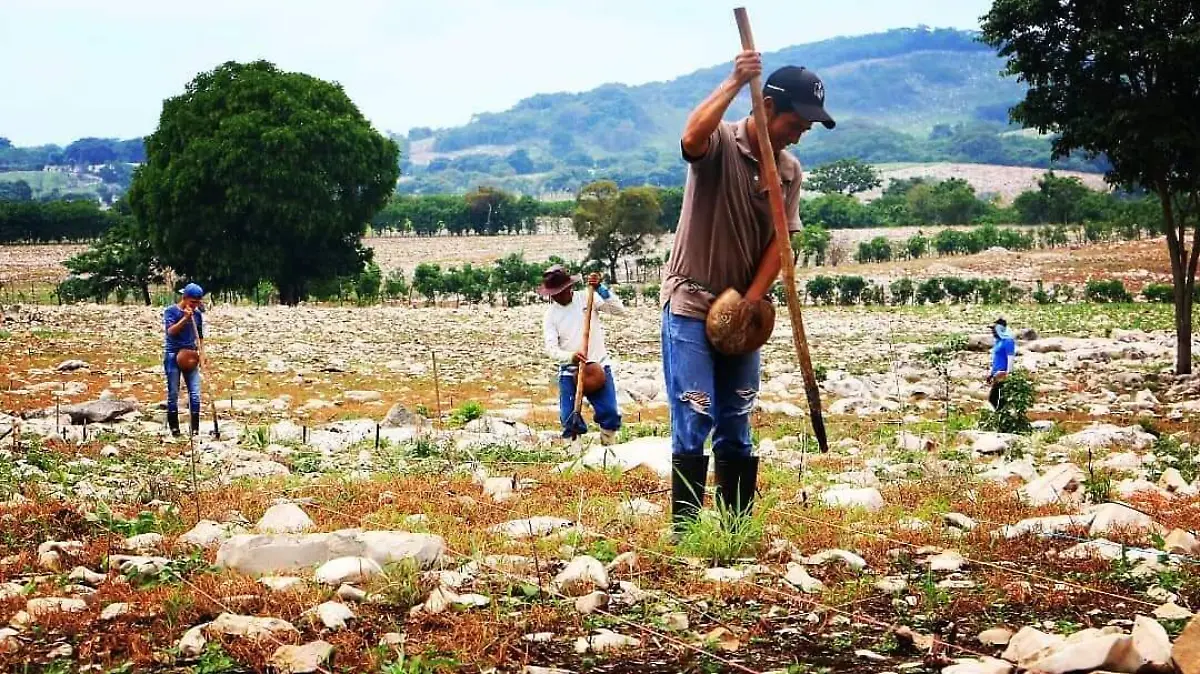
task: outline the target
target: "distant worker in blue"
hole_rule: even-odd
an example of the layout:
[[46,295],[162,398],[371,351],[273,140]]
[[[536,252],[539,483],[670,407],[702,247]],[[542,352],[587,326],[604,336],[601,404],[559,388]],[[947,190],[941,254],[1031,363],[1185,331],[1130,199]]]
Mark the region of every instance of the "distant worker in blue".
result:
[[1014,335],[1008,330],[1006,319],[998,318],[992,326],[994,341],[991,353],[991,366],[987,381],[991,386],[988,400],[994,410],[999,411],[1002,405],[1004,382],[1014,366],[1016,348]]
[[178,303],[168,306],[164,312],[164,368],[167,380],[167,420],[172,436],[180,436],[178,401],[181,374],[188,392],[191,436],[199,433],[201,402],[201,377],[198,351],[204,336],[204,330],[201,303],[204,296],[203,288],[194,283],[189,283],[181,291]]

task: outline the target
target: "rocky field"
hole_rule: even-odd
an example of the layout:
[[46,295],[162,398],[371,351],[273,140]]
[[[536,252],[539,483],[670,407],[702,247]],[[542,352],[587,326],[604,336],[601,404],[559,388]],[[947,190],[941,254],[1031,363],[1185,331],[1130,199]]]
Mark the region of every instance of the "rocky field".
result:
[[[0,637],[0,670],[39,672],[787,672],[997,673],[1027,671],[1200,672],[1200,463],[1195,450],[1200,376],[1174,376],[1171,309],[1163,305],[811,307],[804,313],[833,449],[816,452],[784,313],[767,348],[754,428],[764,465],[756,517],[735,527],[710,512],[676,544],[667,537],[670,465],[656,308],[643,305],[606,322],[626,424],[616,448],[557,440],[552,368],[540,353],[540,308],[254,308],[216,305],[206,316],[210,339],[202,433],[194,442],[171,439],[164,429],[159,310],[125,306],[5,306],[0,336]],[[1020,334],[1018,360],[1036,390],[1029,433],[1009,434],[980,430],[990,322],[999,311]],[[1049,272],[1121,262],[1129,273],[1157,273],[1129,255],[1098,248],[1044,263]],[[989,263],[977,256],[954,261],[965,267]]]

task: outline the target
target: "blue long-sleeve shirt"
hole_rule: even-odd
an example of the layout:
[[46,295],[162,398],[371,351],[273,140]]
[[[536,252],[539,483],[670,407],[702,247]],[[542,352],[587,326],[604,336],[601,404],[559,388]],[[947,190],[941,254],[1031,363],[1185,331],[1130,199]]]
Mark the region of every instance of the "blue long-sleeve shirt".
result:
[[1011,332],[1003,328],[999,330],[992,349],[991,376],[1001,372],[1010,372],[1012,368],[1016,349],[1015,344],[1015,340]]

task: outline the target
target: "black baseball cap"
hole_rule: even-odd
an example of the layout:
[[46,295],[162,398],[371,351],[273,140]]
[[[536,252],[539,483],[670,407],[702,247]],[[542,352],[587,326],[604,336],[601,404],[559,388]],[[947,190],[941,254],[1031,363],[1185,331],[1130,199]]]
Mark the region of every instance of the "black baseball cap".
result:
[[813,72],[802,66],[785,66],[771,73],[766,82],[763,92],[764,96],[772,98],[811,122],[820,122],[828,129],[833,129],[837,122],[824,110],[825,92],[822,80]]

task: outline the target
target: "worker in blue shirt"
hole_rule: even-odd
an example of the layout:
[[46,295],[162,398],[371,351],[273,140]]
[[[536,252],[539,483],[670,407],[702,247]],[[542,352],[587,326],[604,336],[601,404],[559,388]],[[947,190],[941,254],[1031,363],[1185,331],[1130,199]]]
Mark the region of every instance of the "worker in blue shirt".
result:
[[[200,342],[204,337],[203,316],[201,312],[201,303],[204,296],[203,288],[194,283],[189,283],[179,292],[180,296],[178,303],[168,306],[164,312],[164,368],[167,380],[167,415],[168,425],[173,436],[180,436],[178,402],[181,376],[188,390],[191,435],[197,435],[199,430],[201,401],[201,377],[197,354]],[[186,353],[181,364],[180,351]]]
[[994,410],[999,411],[1001,406],[1003,383],[1013,368],[1016,349],[1014,336],[1008,329],[1006,320],[999,317],[992,326],[994,341],[991,353],[991,366],[987,381],[991,386],[988,399]]

